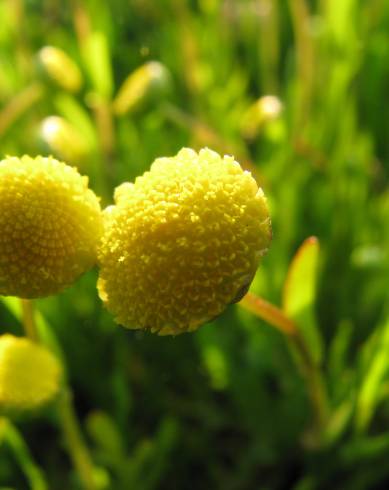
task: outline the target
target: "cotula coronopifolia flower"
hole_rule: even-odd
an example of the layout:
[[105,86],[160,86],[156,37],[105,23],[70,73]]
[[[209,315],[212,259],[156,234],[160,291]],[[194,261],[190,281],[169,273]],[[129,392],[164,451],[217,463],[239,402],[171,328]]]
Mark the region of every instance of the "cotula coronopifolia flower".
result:
[[0,335],[0,412],[16,411],[37,409],[53,399],[59,391],[62,370],[58,361],[47,349],[25,338],[20,338],[9,334]]
[[132,183],[124,183],[115,190],[115,205],[105,209],[105,230],[99,251],[100,276],[98,282],[99,294],[106,306],[114,315],[117,322],[127,327],[149,329],[160,334],[176,334],[194,330],[221,313],[227,305],[236,301],[244,294],[253,278],[261,258],[267,250],[271,237],[271,227],[266,198],[249,172],[243,170],[231,155],[222,157],[207,148],[197,153],[190,149],[183,149],[174,157],[158,158],[147,172]]
[[88,178],[80,175],[77,170],[51,157],[36,157],[24,156],[20,158],[8,157],[0,162],[0,295],[10,295],[25,298],[42,297],[57,293],[74,282],[76,278],[94,265],[96,261],[97,246],[102,232],[102,215],[98,198],[88,187]]

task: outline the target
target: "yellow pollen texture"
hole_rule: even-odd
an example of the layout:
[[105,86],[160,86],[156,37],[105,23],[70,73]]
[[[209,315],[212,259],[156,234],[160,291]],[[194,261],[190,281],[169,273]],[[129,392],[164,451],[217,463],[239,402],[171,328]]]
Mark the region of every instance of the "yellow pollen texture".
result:
[[5,334],[0,337],[0,412],[30,410],[38,408],[54,398],[60,388],[61,369],[58,361],[49,351],[25,338],[20,338]]
[[57,293],[74,282],[80,275],[93,266],[96,261],[97,245],[102,233],[102,215],[98,198],[88,187],[88,179],[80,175],[76,169],[52,158],[23,156],[22,158],[10,157],[0,161],[0,295],[10,295],[26,298],[42,297]]
[[100,275],[98,285],[100,296],[118,323],[130,328],[149,329],[160,334],[176,334],[194,330],[221,313],[252,281],[261,257],[266,253],[271,237],[271,225],[265,196],[249,172],[243,170],[231,155],[222,157],[207,148],[197,153],[190,149],[183,149],[174,157],[156,159],[149,171],[131,183],[122,184],[115,192],[115,205],[105,209],[105,230],[99,251]]

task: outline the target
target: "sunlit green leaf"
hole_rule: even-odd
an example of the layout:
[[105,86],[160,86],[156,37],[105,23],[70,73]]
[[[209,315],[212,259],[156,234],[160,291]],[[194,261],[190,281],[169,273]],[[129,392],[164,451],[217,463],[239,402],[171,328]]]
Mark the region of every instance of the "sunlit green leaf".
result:
[[365,368],[365,372],[362,381],[357,402],[356,413],[356,427],[358,431],[362,431],[366,429],[370,422],[376,408],[380,393],[380,389],[385,376],[388,372],[389,368],[389,317],[379,330],[375,331],[378,335],[378,339],[376,339],[374,351],[370,357],[370,362]]
[[96,31],[90,34],[85,43],[83,51],[84,62],[86,67],[94,89],[101,96],[108,99],[111,97],[113,90],[113,80],[110,55],[108,43],[106,36],[101,32]]
[[315,361],[319,363],[321,361],[323,352],[322,339],[318,328],[315,311],[316,289],[316,279],[319,254],[319,241],[314,237],[306,239],[293,258],[289,268],[283,291],[283,309],[287,316],[294,320],[301,331]]
[[9,447],[28,481],[31,490],[46,490],[49,488],[42,470],[35,462],[25,441],[22,435],[17,428],[12,422],[2,417],[1,421],[2,427],[1,426],[3,440]]
[[106,412],[99,411],[95,411],[88,415],[86,422],[86,426],[89,434],[98,448],[107,456],[114,461],[119,460],[124,457],[124,450],[122,437],[119,430],[114,421]]

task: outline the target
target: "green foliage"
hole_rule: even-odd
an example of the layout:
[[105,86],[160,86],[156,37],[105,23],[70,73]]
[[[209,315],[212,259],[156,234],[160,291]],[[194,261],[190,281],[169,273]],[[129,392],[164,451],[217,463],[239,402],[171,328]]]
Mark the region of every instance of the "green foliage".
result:
[[301,330],[306,343],[310,350],[311,355],[315,362],[321,364],[323,353],[322,339],[318,327],[314,307],[316,296],[316,279],[317,265],[319,254],[319,245],[317,239],[311,237],[305,241],[298,251],[291,263],[289,268],[287,277],[284,284],[283,299],[283,308],[287,316],[294,321]]
[[[253,283],[252,290],[283,308],[284,313],[294,320],[323,379],[323,389],[328,398],[327,414],[319,437],[312,443],[312,407],[306,380],[281,334],[237,305],[195,333],[175,338],[162,338],[117,327],[96,296],[96,271],[91,271],[61,295],[38,301],[38,328],[45,343],[64,359],[76,406],[95,465],[95,479],[99,489],[157,489],[293,489],[298,490],[387,488],[389,484],[389,368],[388,285],[389,261],[389,121],[386,108],[389,79],[389,4],[383,0],[311,1],[134,0],[40,1],[6,0],[0,3],[0,155],[53,152],[43,147],[38,133],[44,118],[59,115],[79,131],[89,151],[78,165],[81,173],[88,175],[104,206],[111,203],[113,187],[146,171],[155,157],[175,154],[182,146],[209,147],[224,153],[231,153],[255,175],[269,199],[274,231],[273,243]],[[50,409],[39,416],[0,427],[0,484],[1,488],[76,489],[82,488],[64,452],[57,418]],[[146,62],[160,61],[170,73],[172,90],[136,112],[114,117],[111,104],[127,77]],[[46,44],[62,48],[80,68],[85,84],[75,95],[41,78],[35,56]],[[273,119],[264,119],[250,142],[242,137],[242,118],[253,104],[264,95],[277,95],[284,109]],[[14,299],[0,298],[1,332],[21,333],[19,302]],[[313,235],[319,240],[303,242]]]

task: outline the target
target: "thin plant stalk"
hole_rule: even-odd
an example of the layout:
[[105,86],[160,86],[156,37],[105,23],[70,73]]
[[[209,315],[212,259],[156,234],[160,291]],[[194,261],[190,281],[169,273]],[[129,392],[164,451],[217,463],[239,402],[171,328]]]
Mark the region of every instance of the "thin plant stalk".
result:
[[186,2],[182,2],[181,0],[175,0],[171,3],[174,9],[174,15],[177,20],[177,24],[180,35],[180,45],[185,68],[183,74],[187,89],[191,96],[191,99],[195,102],[199,95],[200,88],[197,73],[199,66],[200,53],[199,52],[198,40],[193,31],[190,25],[190,14]]
[[313,359],[303,337],[295,323],[285,315],[283,311],[272,304],[257,296],[252,293],[248,293],[238,304],[245,309],[249,311],[265,321],[282,333],[288,342],[298,354],[300,359],[300,368],[305,379],[307,391],[311,405],[314,419],[314,429],[319,438],[322,436],[328,419],[328,406],[327,395],[321,371]]
[[298,115],[298,119],[296,122],[296,131],[298,132],[305,124],[309,119],[310,106],[313,89],[315,64],[315,56],[313,39],[309,29],[310,21],[311,23],[309,6],[306,0],[288,0],[289,7],[291,15],[295,38],[297,58],[297,67],[299,82],[299,95],[298,93],[299,106],[296,112]]
[[280,6],[277,0],[257,0],[259,13],[258,19],[260,28],[258,34],[258,40],[259,46],[258,50],[260,59],[261,69],[260,76],[262,76],[264,89],[265,93],[274,94],[279,93],[277,71],[279,62],[280,48],[280,25],[279,12]]
[[75,31],[78,41],[79,46],[82,47],[86,40],[89,36],[92,30],[91,25],[91,20],[89,16],[85,6],[81,0],[71,0],[70,2],[71,6],[74,26]]
[[[115,130],[112,109],[112,101],[98,93],[90,94],[88,103],[92,111],[97,132],[103,161],[102,161],[105,180],[112,183],[114,175],[114,171],[113,167],[116,142]],[[81,0],[71,0],[72,16],[79,47],[81,52],[85,51],[85,47],[92,32],[92,21],[84,2]]]
[[0,113],[0,136],[3,136],[8,130],[17,120],[20,117],[36,103],[41,99],[44,93],[44,88],[38,81],[28,86],[19,93],[14,96],[2,110]]
[[92,461],[88,450],[84,442],[77,417],[72,400],[72,394],[69,388],[65,386],[60,394],[57,404],[57,408],[62,427],[64,438],[70,454],[73,464],[77,470],[85,489],[90,490],[95,490],[96,486],[94,482]]
[[[81,430],[72,401],[72,395],[70,389],[65,382],[57,402],[57,410],[63,435],[73,464],[77,471],[84,488],[87,490],[96,490],[96,486],[94,482],[92,460],[82,435]],[[31,300],[21,299],[23,318],[23,324],[26,336],[35,342],[39,342],[39,338],[35,321],[33,304]]]
[[104,161],[106,166],[105,170],[110,181],[112,178],[112,167],[115,144],[115,134],[114,125],[111,106],[111,102],[98,94],[96,94],[91,101],[91,106],[93,111],[95,122],[99,137],[102,153],[104,157]]
[[23,324],[26,336],[31,340],[38,343],[39,342],[37,329],[34,317],[34,313],[33,306],[31,300],[25,299],[21,299],[22,314]]

